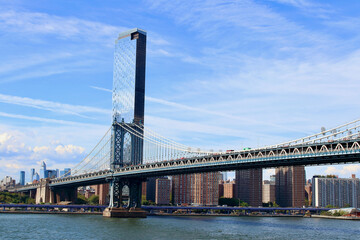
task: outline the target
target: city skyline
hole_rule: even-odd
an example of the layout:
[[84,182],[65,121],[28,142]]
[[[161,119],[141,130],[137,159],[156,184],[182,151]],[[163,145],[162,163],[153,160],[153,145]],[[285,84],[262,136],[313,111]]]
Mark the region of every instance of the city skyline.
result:
[[[163,135],[182,143],[206,149],[239,149],[277,143],[319,132],[321,127],[330,128],[360,117],[355,113],[359,105],[357,100],[358,48],[355,41],[360,34],[353,24],[357,19],[352,10],[359,6],[354,1],[346,6],[326,5],[310,1],[266,1],[259,3],[248,1],[239,3],[199,2],[195,9],[184,14],[187,4],[141,1],[146,8],[142,10],[135,4],[126,3],[132,15],[142,18],[127,20],[123,5],[115,5],[115,10],[109,10],[98,2],[96,10],[101,9],[97,15],[92,7],[86,7],[83,11],[56,9],[61,3],[27,5],[21,1],[13,3],[0,0],[1,43],[3,64],[0,70],[0,104],[2,108],[0,115],[0,176],[10,175],[17,179],[20,170],[28,171],[44,160],[55,168],[62,169],[76,164],[96,143],[111,123],[111,94],[114,41],[120,32],[137,26],[147,30],[149,36],[145,120],[146,125]],[[338,166],[307,167],[307,179],[316,174],[334,174],[346,177],[352,173],[360,174],[358,163]],[[125,14],[123,18],[116,17],[116,10]],[[240,11],[244,15],[236,17],[233,10]],[[264,175],[269,176],[273,172],[266,170]],[[196,10],[202,14],[195,19]],[[215,12],[219,8],[223,10],[222,14]],[[103,15],[111,16],[105,22]],[[213,26],[215,20],[219,25]]]

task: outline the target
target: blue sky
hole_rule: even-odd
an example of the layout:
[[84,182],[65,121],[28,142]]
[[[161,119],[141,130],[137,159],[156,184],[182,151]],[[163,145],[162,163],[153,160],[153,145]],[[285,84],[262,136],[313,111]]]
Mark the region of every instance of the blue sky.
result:
[[[136,27],[148,31],[146,86],[146,125],[161,134],[184,144],[207,149],[221,150],[268,145],[306,136],[320,131],[321,126],[330,128],[359,118],[360,60],[360,1],[269,0],[261,1],[242,0],[236,1],[160,1],[80,1],[0,1],[0,178],[8,174],[18,179],[20,170],[38,169],[41,161],[45,160],[50,168],[62,168],[75,165],[95,145],[111,124],[111,96],[112,80],[114,41],[120,32]],[[352,173],[360,174],[360,165],[307,167],[307,177],[317,174],[336,174],[347,178]],[[265,170],[264,175],[266,179],[273,170]]]

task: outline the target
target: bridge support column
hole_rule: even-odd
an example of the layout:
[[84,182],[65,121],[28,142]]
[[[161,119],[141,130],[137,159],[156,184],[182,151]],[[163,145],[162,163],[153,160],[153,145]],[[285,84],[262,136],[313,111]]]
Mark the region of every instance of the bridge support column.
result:
[[29,197],[35,199],[36,197],[36,190],[30,190]]
[[52,192],[49,186],[49,183],[50,179],[41,179],[40,181],[40,185],[36,190],[36,196],[35,200],[36,204],[45,203],[50,203],[51,197]]
[[[141,209],[141,188],[143,179],[127,179],[113,178],[109,180],[110,182],[110,202],[109,207],[104,210],[103,215],[105,217],[130,218],[146,218],[147,214],[144,210]],[[122,189],[126,184],[129,188],[129,202],[126,208],[123,207],[122,198]]]

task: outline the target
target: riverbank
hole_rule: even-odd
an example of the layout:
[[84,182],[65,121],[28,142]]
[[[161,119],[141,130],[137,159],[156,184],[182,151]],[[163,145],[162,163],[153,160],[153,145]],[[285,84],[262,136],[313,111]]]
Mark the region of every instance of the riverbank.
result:
[[5,211],[0,211],[0,214],[71,214],[76,215],[74,214],[81,215],[102,215],[102,212],[74,212],[56,211],[14,211],[9,210]]

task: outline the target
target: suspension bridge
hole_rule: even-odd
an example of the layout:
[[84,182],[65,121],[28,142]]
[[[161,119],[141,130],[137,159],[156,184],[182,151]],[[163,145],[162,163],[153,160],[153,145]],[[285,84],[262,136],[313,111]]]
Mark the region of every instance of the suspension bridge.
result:
[[[143,213],[139,208],[141,204],[141,183],[148,177],[207,172],[257,168],[270,168],[282,166],[312,165],[360,162],[360,119],[349,123],[302,138],[269,146],[259,148],[225,152],[206,151],[202,149],[184,145],[167,138],[144,126],[145,67],[146,51],[146,32],[139,29],[133,29],[119,35],[115,45],[114,66],[113,107],[113,123],[98,143],[83,160],[72,169],[70,177],[66,175],[56,179],[48,179],[39,183],[24,186],[16,191],[29,191],[54,203],[58,202],[64,194],[75,196],[75,189],[79,186],[85,186],[106,183],[110,183],[110,204],[103,216],[116,217],[144,217]],[[124,186],[129,186],[129,202],[127,210],[122,208],[122,190]]]

